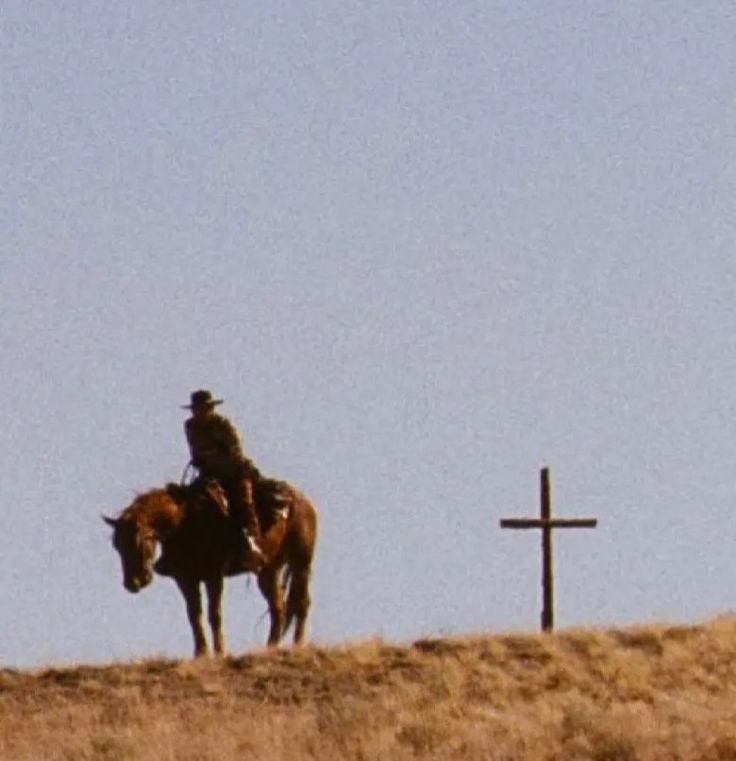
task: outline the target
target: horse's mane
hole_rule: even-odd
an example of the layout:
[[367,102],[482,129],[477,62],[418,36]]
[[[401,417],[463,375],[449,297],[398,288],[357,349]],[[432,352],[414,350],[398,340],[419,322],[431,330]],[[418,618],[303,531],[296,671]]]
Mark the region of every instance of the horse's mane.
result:
[[173,482],[169,482],[165,485],[164,490],[169,496],[172,499],[180,505],[183,505],[186,501],[187,497],[191,491],[189,486]]
[[143,520],[153,520],[164,513],[171,513],[171,502],[175,503],[180,510],[184,504],[184,497],[187,488],[172,482],[161,488],[156,488],[138,493],[133,501],[122,513],[120,517],[138,521]]

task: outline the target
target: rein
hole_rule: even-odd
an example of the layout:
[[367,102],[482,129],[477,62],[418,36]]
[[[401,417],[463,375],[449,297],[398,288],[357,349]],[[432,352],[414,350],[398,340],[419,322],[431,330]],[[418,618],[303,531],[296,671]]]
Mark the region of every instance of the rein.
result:
[[180,481],[180,486],[187,486],[190,482],[190,477],[194,472],[194,468],[193,464],[190,460],[186,465],[182,473]]

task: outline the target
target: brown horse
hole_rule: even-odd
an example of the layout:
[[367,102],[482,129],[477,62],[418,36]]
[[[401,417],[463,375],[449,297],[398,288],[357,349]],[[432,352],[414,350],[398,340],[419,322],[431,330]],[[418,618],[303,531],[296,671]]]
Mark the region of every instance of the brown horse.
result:
[[[165,488],[154,489],[140,495],[116,518],[102,517],[113,529],[113,545],[121,557],[124,587],[135,594],[153,580],[157,544],[165,546],[173,577],[186,601],[188,618],[193,631],[195,656],[207,654],[207,643],[202,623],[202,604],[200,584],[204,582],[208,599],[208,617],[212,633],[214,653],[224,654],[221,603],[225,576],[242,572],[229,569],[233,545],[233,528],[223,505],[204,490],[170,484]],[[309,583],[317,529],[316,510],[306,497],[290,485],[280,482],[282,487],[280,497],[287,513],[277,518],[256,489],[256,504],[264,530],[264,543],[270,559],[258,574],[258,585],[268,604],[270,616],[269,645],[276,645],[294,622],[294,644],[302,643],[310,602]]]

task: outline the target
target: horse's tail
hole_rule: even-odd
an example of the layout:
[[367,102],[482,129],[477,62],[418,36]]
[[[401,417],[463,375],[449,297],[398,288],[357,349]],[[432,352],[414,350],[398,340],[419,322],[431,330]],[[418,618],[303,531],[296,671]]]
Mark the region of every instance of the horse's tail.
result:
[[296,607],[295,592],[293,582],[293,575],[291,567],[287,565],[283,574],[283,585],[286,592],[286,616],[282,636],[286,635],[293,623],[296,613]]
[[286,598],[285,622],[282,636],[294,625],[294,644],[300,644],[304,636],[305,624],[310,606],[310,588],[311,566],[316,535],[316,514],[313,507],[300,493],[292,489],[294,499],[289,521],[292,529],[285,545],[286,555],[286,566],[283,572],[282,585]]

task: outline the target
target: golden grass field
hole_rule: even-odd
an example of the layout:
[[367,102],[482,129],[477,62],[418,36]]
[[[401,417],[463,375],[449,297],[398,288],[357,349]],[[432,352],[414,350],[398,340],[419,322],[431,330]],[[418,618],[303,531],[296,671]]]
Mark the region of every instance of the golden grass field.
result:
[[222,660],[178,661],[153,660],[96,667],[82,666],[24,671],[0,669],[0,759],[11,761],[72,760],[211,761],[254,758],[277,761],[351,759],[393,761],[412,759],[615,761],[736,760],[736,619],[724,617],[701,626],[657,626],[611,630],[569,630],[553,635],[495,635],[422,640],[403,646],[374,641],[343,646],[263,651]]

